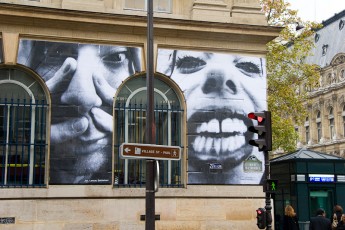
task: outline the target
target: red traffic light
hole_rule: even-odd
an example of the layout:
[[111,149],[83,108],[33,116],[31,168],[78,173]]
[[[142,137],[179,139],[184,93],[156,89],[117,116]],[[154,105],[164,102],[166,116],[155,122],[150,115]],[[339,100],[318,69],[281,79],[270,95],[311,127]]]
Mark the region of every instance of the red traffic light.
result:
[[265,119],[264,118],[263,116],[258,116],[262,114],[260,113],[258,113],[252,112],[248,114],[248,118],[258,120],[256,121],[261,122]]
[[248,118],[252,119],[253,120],[257,120],[257,124],[254,124],[248,127],[248,131],[250,132],[257,133],[258,135],[258,139],[249,140],[248,144],[255,146],[259,148],[259,151],[271,151],[272,149],[272,138],[271,117],[271,112],[269,111],[264,111],[260,112],[254,112],[248,113]]
[[267,225],[267,215],[266,217],[267,213],[266,210],[263,208],[259,208],[256,210],[257,214],[257,225],[259,229],[265,229]]

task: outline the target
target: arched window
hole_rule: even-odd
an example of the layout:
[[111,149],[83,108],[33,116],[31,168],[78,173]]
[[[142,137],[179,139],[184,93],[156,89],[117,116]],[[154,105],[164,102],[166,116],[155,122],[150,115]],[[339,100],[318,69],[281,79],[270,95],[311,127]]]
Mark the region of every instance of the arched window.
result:
[[335,137],[335,132],[334,121],[333,108],[330,108],[329,113],[328,119],[329,119],[330,134],[330,138],[332,141]]
[[[146,178],[146,166],[145,161],[133,159],[121,159],[117,150],[122,143],[145,143],[146,112],[147,100],[146,79],[142,76],[137,77],[133,77],[124,84],[121,88],[115,100],[114,108],[115,156],[115,179],[114,184],[117,186],[135,186],[139,187],[145,184]],[[167,84],[163,81],[155,78],[154,85],[154,107],[156,134],[156,144],[172,146],[181,146],[183,109],[181,109],[180,100],[174,90]],[[181,177],[182,171],[182,160],[178,161],[164,160],[160,162],[160,186],[167,187],[182,187]]]
[[45,92],[37,80],[36,80],[29,74],[19,69],[11,68],[12,69],[4,68],[0,70],[0,138],[1,139],[0,160],[1,167],[0,172],[0,185],[5,186],[41,186],[45,184],[45,173],[47,141],[46,135],[47,113],[47,100]]
[[317,125],[317,138],[318,142],[320,142],[322,137],[322,127],[321,118],[321,114],[319,110],[317,113],[316,123]]
[[309,123],[309,117],[306,117],[305,123],[304,127],[305,125],[305,140],[306,144],[308,144],[310,140],[310,136]]

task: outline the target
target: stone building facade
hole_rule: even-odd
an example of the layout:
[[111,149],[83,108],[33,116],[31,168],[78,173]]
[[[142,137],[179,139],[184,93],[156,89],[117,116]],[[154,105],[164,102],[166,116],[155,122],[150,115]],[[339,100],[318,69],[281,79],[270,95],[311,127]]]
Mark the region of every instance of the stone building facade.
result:
[[344,28],[345,12],[343,11],[323,22],[323,27],[316,32],[314,39],[315,47],[312,51],[312,55],[307,58],[307,62],[319,65],[321,69],[321,76],[319,83],[316,87],[310,87],[302,86],[300,90],[307,90],[309,95],[307,106],[308,111],[308,115],[303,126],[298,128],[301,138],[298,143],[298,147],[305,147],[313,150],[344,157],[345,151],[345,109],[344,98],[345,70],[344,57],[345,48],[343,42],[341,42],[345,34]]
[[[19,229],[145,229],[145,224],[141,217],[145,214],[145,161],[138,159],[122,159],[120,146],[124,143],[145,143],[146,98],[147,38],[146,1],[100,0],[0,0],[1,59],[0,70],[1,147],[0,202],[0,228]],[[265,205],[261,182],[264,170],[264,156],[246,142],[253,137],[245,130],[250,123],[245,114],[267,108],[266,93],[266,70],[265,65],[266,43],[275,38],[280,29],[268,26],[257,0],[154,0],[154,62],[155,128],[157,145],[180,146],[182,158],[177,161],[159,160],[160,176],[160,187],[156,195],[157,229],[257,229],[255,209]],[[139,148],[137,154],[143,154]]]

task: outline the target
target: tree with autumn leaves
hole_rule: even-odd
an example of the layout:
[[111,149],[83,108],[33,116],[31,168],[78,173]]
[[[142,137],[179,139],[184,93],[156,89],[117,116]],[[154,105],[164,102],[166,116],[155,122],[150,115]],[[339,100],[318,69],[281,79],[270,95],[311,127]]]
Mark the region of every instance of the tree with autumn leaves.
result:
[[268,108],[272,114],[272,123],[273,149],[276,150],[280,148],[286,152],[290,152],[296,150],[296,142],[298,135],[295,130],[295,125],[300,125],[305,121],[306,113],[305,103],[307,98],[304,90],[298,90],[301,85],[315,86],[319,82],[320,74],[318,66],[304,62],[305,57],[309,55],[314,45],[313,37],[316,28],[321,28],[320,24],[308,21],[302,21],[295,10],[290,9],[290,4],[283,1],[285,0],[261,0],[262,9],[265,13],[269,25],[274,26],[283,27],[278,37],[267,44],[268,49],[267,60],[268,102]]

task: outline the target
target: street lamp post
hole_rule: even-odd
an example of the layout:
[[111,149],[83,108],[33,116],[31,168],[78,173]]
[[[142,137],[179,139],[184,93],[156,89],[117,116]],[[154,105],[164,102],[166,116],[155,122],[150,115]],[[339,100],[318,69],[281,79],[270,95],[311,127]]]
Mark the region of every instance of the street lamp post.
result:
[[[146,144],[155,144],[155,132],[154,109],[154,84],[153,53],[153,0],[148,0],[147,3],[147,69],[146,75],[147,95],[147,105],[146,128]],[[146,207],[145,215],[146,213],[145,222],[145,230],[155,230],[155,197],[154,178],[154,174],[155,160],[149,158],[146,162]]]

